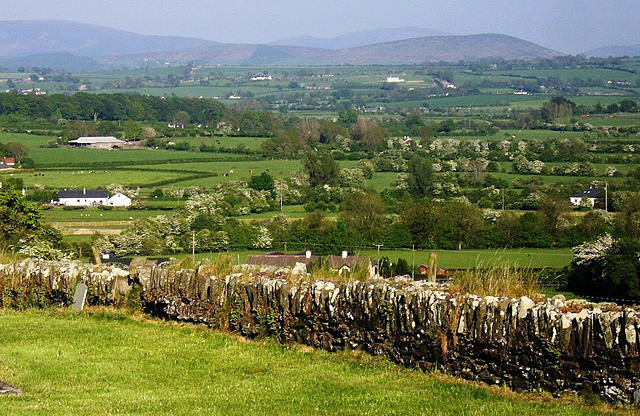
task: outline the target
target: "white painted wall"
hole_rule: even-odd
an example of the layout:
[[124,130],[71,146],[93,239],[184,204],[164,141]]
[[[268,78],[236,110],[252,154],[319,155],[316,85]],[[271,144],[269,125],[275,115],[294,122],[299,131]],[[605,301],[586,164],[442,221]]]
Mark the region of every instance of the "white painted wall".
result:
[[107,198],[62,198],[58,200],[60,205],[73,206],[82,206],[101,205],[105,205],[107,202]]
[[116,193],[115,195],[111,196],[108,200],[107,205],[112,206],[130,206],[131,204],[131,199],[125,195],[121,193]]

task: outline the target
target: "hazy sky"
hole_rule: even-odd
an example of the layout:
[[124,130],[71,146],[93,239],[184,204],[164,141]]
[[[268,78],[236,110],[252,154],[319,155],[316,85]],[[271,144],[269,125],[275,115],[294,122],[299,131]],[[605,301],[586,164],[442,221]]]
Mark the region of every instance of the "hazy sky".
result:
[[36,19],[56,19],[98,24],[145,34],[179,35],[203,38],[223,42],[266,42],[285,37],[305,35],[327,37],[358,30],[405,26],[417,26],[442,30],[453,34],[502,33],[523,38],[563,52],[574,53],[597,47],[616,44],[640,44],[640,0],[366,0],[229,0],[225,1],[189,0],[0,0],[1,20]]

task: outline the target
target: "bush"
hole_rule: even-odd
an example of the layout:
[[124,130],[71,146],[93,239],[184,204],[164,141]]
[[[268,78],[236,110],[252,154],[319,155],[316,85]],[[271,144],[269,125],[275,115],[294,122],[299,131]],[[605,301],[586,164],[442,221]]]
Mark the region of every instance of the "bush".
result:
[[620,299],[640,299],[640,241],[628,239],[614,240],[607,235],[593,242],[583,244],[573,249],[574,257],[569,267],[568,288],[577,293],[590,296]]
[[403,275],[410,275],[411,271],[407,261],[403,258],[399,258],[397,263],[394,268],[394,273],[396,276]]
[[28,158],[23,158],[22,160],[21,158],[20,164],[23,169],[34,169],[35,167],[35,163],[32,159]]

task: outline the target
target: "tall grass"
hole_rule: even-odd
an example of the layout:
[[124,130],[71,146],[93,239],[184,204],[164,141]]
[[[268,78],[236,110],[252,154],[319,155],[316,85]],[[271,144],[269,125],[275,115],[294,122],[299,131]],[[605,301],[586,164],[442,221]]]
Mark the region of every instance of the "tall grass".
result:
[[175,259],[170,263],[169,267],[174,270],[189,269],[198,269],[200,274],[205,274],[210,276],[223,277],[227,276],[233,273],[234,262],[232,256],[227,253],[221,253],[212,257],[194,261],[190,256],[177,259]]
[[504,265],[500,266],[494,266],[486,268],[479,268],[462,271],[455,274],[452,279],[451,288],[454,292],[475,294],[482,296],[495,296],[518,297],[525,296],[536,298],[540,296],[539,274],[530,269]]

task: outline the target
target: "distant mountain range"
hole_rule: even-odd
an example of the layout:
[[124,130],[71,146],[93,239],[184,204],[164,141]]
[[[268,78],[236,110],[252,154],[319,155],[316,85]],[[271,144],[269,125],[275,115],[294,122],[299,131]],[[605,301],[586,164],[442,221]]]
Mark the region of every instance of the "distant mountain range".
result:
[[20,56],[59,53],[69,53],[80,56],[119,55],[190,48],[208,45],[216,42],[200,39],[181,37],[153,36],[142,35],[106,27],[74,22],[47,20],[36,20],[32,21],[0,21],[0,56]]
[[[114,57],[121,62],[126,62],[130,65],[145,63],[160,64],[164,62],[172,64],[184,64],[190,62],[197,64],[214,64],[218,63],[252,65],[293,65],[316,64],[323,65],[356,64],[409,64],[441,61],[478,60],[486,58],[519,59],[532,60],[540,58],[549,58],[563,54],[520,39],[504,35],[494,34],[481,34],[464,36],[436,36],[419,38],[334,50],[293,46],[234,44],[223,44],[183,50],[179,52],[172,51]],[[112,57],[96,58],[105,65],[113,65]]]
[[388,28],[354,32],[330,38],[321,38],[306,36],[285,38],[272,42],[268,45],[291,46],[327,49],[343,49],[407,39],[435,36],[450,35],[448,33],[432,29],[416,27],[402,27],[398,28]]
[[[486,34],[462,36],[444,35],[415,37],[389,41],[397,37],[433,33],[430,29],[410,28],[386,29],[354,33],[325,40],[330,47],[324,48],[294,45],[282,45],[228,44],[193,38],[148,36],[98,26],[62,21],[0,21],[0,66],[8,68],[42,66],[73,71],[89,71],[127,67],[181,65],[189,63],[200,64],[284,65],[293,64],[408,64],[441,61],[477,60],[486,58],[534,60],[540,58],[549,58],[563,54],[508,35]],[[352,47],[341,47],[341,45],[360,44]],[[362,45],[368,39],[373,44]]]
[[627,46],[617,45],[599,48],[590,50],[582,53],[582,55],[589,57],[603,57],[640,56],[640,44],[638,45],[633,45]]

